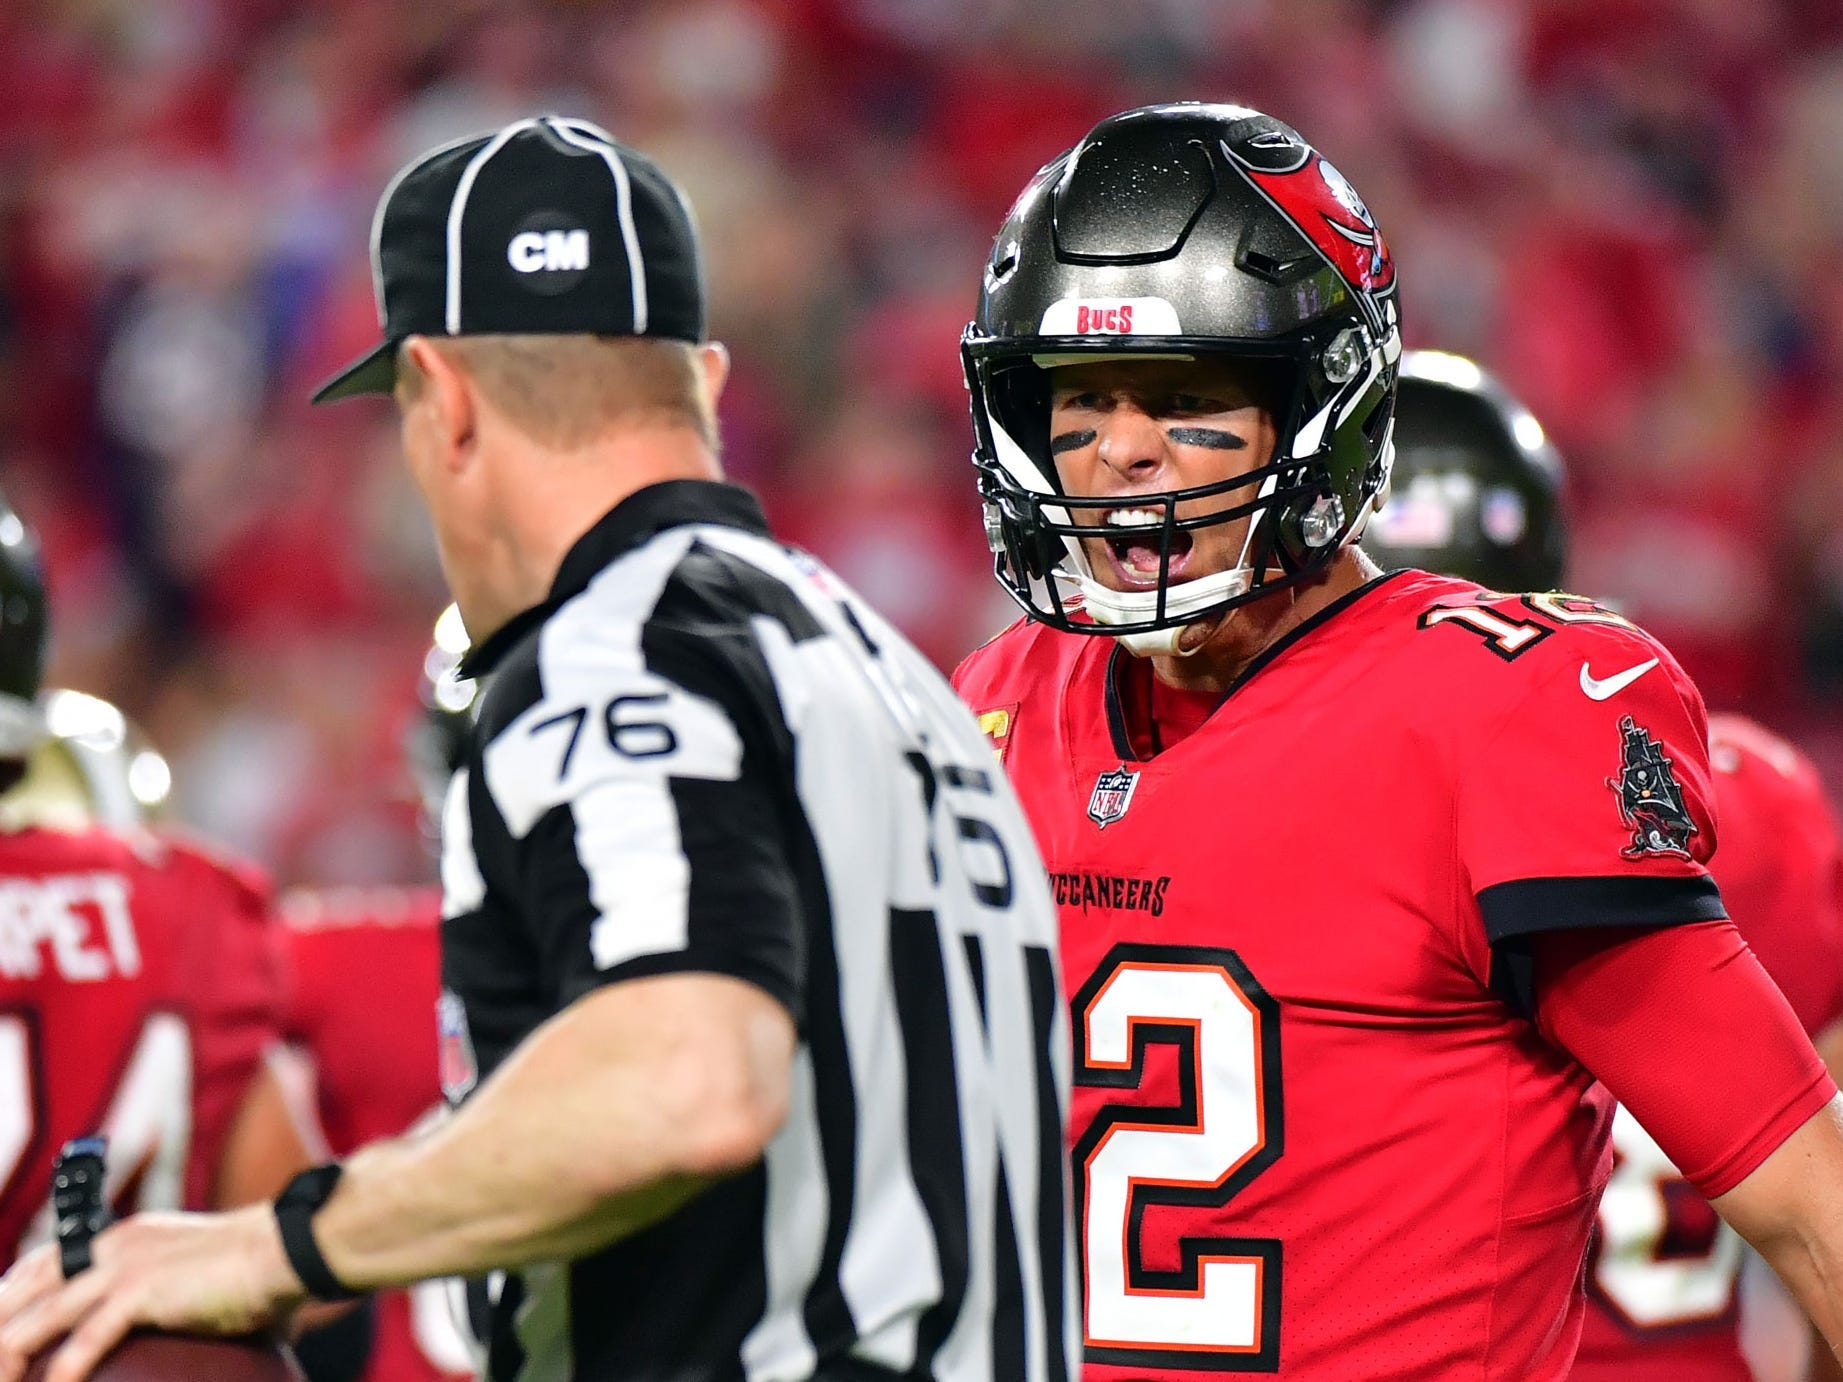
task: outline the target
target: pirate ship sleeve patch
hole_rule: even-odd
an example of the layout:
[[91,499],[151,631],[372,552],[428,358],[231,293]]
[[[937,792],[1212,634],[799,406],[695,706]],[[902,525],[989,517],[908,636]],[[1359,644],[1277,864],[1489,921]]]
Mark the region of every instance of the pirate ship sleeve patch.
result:
[[1608,630],[1587,638],[1558,635],[1544,654],[1542,673],[1496,716],[1456,727],[1455,850],[1465,892],[1477,903],[1476,919],[1490,944],[1540,931],[1600,926],[1655,926],[1711,919],[1722,914],[1720,896],[1706,869],[1716,835],[1705,710],[1693,685],[1658,644],[1634,630]]
[[1700,832],[1688,810],[1669,755],[1664,752],[1662,742],[1628,715],[1621,719],[1622,755],[1619,774],[1606,780],[1617,798],[1623,824],[1632,832],[1630,841],[1619,853],[1629,860],[1655,854],[1691,859],[1690,840]]

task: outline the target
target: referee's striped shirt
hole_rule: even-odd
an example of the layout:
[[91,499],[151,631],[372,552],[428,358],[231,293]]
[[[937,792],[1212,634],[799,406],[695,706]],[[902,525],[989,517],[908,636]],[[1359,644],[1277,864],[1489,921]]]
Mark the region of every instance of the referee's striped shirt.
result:
[[772,542],[754,499],[732,486],[679,480],[642,489],[605,516],[565,557],[547,603],[517,618],[475,651],[462,673],[491,677],[470,762],[453,783],[444,820],[443,1069],[451,1098],[460,1098],[540,1022],[590,990],[637,976],[692,970],[742,977],[783,1002],[800,1030],[789,1118],[753,1171],[715,1185],[673,1216],[588,1258],[492,1278],[485,1288],[487,1374],[494,1382],[941,1379],[945,1382],[1068,1382],[1077,1361],[1063,1138],[1069,1046],[1054,964],[1055,913],[1027,825],[977,726],[931,666],[816,561]]

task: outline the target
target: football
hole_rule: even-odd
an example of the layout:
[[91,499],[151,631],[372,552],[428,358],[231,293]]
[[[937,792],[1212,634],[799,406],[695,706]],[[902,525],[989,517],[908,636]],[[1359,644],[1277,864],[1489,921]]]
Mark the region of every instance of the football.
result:
[[[108,1356],[92,1375],[94,1382],[303,1382],[303,1376],[289,1352],[270,1341],[258,1339],[213,1339],[154,1333],[136,1333]],[[47,1349],[35,1357],[27,1369],[24,1382],[41,1382],[55,1351]]]

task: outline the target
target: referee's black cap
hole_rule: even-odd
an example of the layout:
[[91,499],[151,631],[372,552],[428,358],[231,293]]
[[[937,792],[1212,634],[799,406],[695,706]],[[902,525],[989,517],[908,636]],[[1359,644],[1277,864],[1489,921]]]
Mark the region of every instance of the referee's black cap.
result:
[[705,304],[694,221],[683,192],[652,161],[584,120],[549,116],[519,120],[498,131],[439,146],[409,163],[388,183],[374,215],[369,254],[384,341],[318,389],[314,403],[394,389],[397,347],[410,335],[535,334],[635,335],[699,343],[705,335]]

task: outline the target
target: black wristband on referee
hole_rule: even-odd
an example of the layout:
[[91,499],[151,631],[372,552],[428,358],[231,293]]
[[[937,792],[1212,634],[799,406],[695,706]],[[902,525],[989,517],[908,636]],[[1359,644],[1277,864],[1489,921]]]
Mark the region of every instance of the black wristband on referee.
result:
[[312,1218],[332,1194],[342,1175],[342,1167],[335,1162],[301,1171],[284,1188],[274,1202],[274,1210],[284,1251],[291,1267],[314,1299],[326,1302],[353,1300],[365,1294],[347,1287],[334,1275],[321,1253],[312,1232]]

